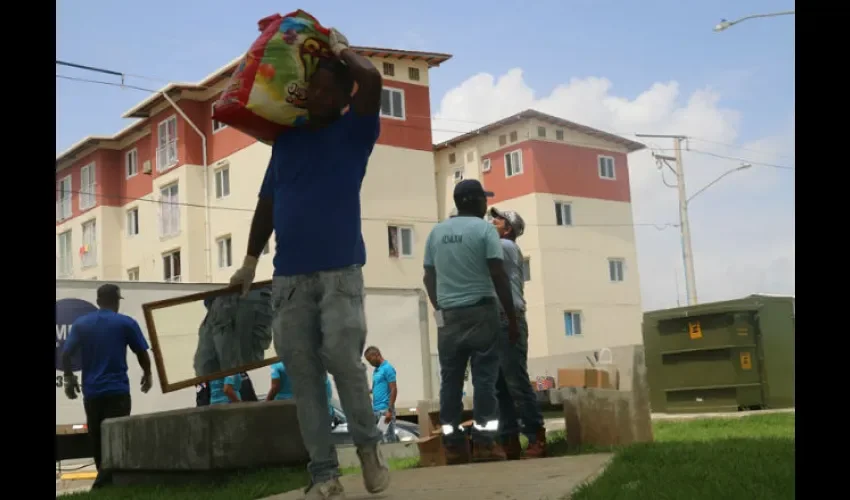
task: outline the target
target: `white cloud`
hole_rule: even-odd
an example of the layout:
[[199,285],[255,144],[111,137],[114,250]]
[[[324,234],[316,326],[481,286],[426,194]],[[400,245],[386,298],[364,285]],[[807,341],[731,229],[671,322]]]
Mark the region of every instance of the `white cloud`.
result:
[[[741,162],[712,155],[740,158],[762,163],[794,165],[794,114],[777,134],[739,145],[743,118],[740,112],[723,106],[720,94],[708,86],[682,97],[677,81],[655,83],[632,100],[615,94],[613,82],[599,77],[575,78],[554,88],[548,95],[538,96],[525,82],[521,68],[514,68],[498,78],[486,73],[474,75],[444,95],[433,121],[435,143],[529,108],[635,139],[633,132],[692,136],[684,156],[687,189],[690,195],[725,172],[738,166]],[[753,293],[795,293],[794,172],[758,165],[730,175],[694,199],[689,208],[700,302],[729,299]],[[676,306],[677,280],[681,303],[686,302],[679,232],[676,228],[659,231],[651,227],[636,228],[644,309]],[[635,222],[676,222],[678,218],[676,190],[665,187],[649,150],[629,155],[633,209]],[[671,156],[671,139],[644,139],[645,144]],[[668,170],[666,178],[671,184],[674,180]]]

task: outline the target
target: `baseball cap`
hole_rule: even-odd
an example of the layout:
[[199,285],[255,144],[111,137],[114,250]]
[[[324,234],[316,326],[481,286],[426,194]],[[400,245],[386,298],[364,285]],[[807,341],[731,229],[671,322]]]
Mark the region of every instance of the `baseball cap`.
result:
[[120,292],[120,288],[116,285],[112,284],[104,284],[97,289],[97,299],[99,300],[103,299],[110,300],[123,299]]
[[502,211],[494,207],[490,207],[489,212],[492,217],[504,219],[513,230],[516,237],[521,236],[524,232],[525,223],[521,216],[517,212],[510,210]]
[[494,197],[494,192],[485,191],[483,187],[479,181],[474,179],[466,179],[457,183],[455,186],[453,195],[455,199],[459,199],[471,197]]

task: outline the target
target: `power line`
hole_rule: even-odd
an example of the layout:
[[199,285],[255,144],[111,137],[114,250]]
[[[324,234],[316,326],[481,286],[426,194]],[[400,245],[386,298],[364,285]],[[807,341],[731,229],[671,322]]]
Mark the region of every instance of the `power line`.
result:
[[688,150],[692,152],[722,159],[737,161],[745,163],[786,170],[795,170],[795,167],[784,165],[761,162],[744,158],[722,155],[710,152],[693,149]]
[[[702,138],[698,137],[688,136],[689,140],[701,142],[722,146],[727,148],[750,152],[760,154],[774,154],[767,151],[743,147],[728,143],[720,142]],[[774,156],[782,158],[790,158],[790,155],[782,155],[778,154]]]
[[[60,202],[62,193],[75,194],[105,200],[131,202],[138,201],[160,205],[183,206],[190,208],[207,208],[205,205],[185,202],[170,202],[148,198],[121,196],[123,195],[108,195],[93,193],[77,190],[67,190],[57,187],[55,192],[60,193]],[[661,230],[678,226],[673,223],[636,223],[624,224],[619,224],[573,224],[569,226],[563,226],[555,224],[528,224],[529,226],[548,227],[652,227]],[[393,216],[389,218],[361,217],[362,220],[387,222],[397,221],[401,222],[438,223],[438,219],[422,218],[401,218]],[[254,213],[255,208],[230,207],[210,205],[211,210]]]

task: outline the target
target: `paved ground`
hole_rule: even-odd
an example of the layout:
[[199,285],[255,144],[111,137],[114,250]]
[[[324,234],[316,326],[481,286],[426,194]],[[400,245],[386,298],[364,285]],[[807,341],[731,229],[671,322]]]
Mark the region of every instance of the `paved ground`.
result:
[[[531,460],[445,467],[433,467],[396,471],[392,472],[392,483],[389,490],[377,495],[368,494],[365,490],[360,475],[345,476],[341,480],[349,500],[379,499],[384,500],[502,500],[559,500],[565,497],[577,487],[600,473],[612,458],[611,454],[588,455]],[[304,497],[303,492],[299,490],[269,497],[263,500],[298,500]]]

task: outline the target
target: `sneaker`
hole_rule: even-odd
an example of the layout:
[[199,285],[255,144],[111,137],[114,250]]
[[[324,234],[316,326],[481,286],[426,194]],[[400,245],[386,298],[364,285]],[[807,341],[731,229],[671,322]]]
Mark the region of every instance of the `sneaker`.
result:
[[500,445],[494,442],[484,444],[474,443],[472,462],[478,462],[503,461],[507,459],[505,452]]
[[312,484],[305,489],[305,500],[345,500],[345,495],[344,490],[338,479],[335,478],[328,481],[316,484]]
[[529,444],[526,450],[523,458],[528,459],[544,458],[547,456],[546,443],[546,434],[545,429],[541,428],[536,434],[534,442]]
[[384,460],[379,446],[377,444],[367,447],[357,448],[357,454],[360,459],[365,488],[370,493],[377,493],[382,492],[388,488],[390,481],[389,470]]
[[519,460],[522,454],[522,450],[520,440],[518,435],[511,435],[502,437],[502,446],[504,451],[506,455],[507,460]]

